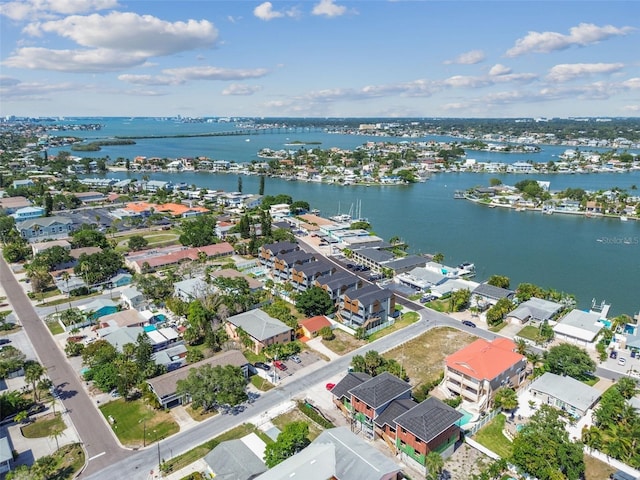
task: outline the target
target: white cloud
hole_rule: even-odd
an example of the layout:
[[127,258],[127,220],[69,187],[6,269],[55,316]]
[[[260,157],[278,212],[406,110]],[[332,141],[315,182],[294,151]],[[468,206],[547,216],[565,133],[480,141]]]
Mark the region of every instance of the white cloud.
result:
[[631,89],[633,90],[637,89],[640,89],[640,77],[635,77],[622,82],[622,86],[627,89]]
[[622,108],[623,111],[635,114],[636,113],[640,112],[640,104],[636,105],[627,105]]
[[72,15],[113,8],[118,6],[117,0],[21,0],[4,3],[0,7],[0,14],[16,21],[27,20],[32,20],[40,18],[49,18],[59,15]]
[[624,68],[624,64],[620,63],[597,63],[591,64],[579,63],[577,64],[560,64],[552,67],[547,76],[547,79],[554,82],[566,82],[581,77],[586,77],[598,74],[608,74],[617,72]]
[[273,19],[287,17],[296,18],[300,17],[301,12],[298,7],[293,7],[288,10],[284,11],[278,11],[274,10],[271,2],[267,1],[259,5],[255,8],[253,12],[256,17],[260,19],[265,21],[269,21]]
[[212,47],[218,38],[218,32],[214,25],[207,20],[195,20],[168,22],[150,15],[140,15],[129,12],[112,12],[106,15],[70,16],[60,20],[50,21],[29,26],[26,31],[32,34],[39,32],[54,33],[73,40],[81,46],[119,50],[123,52],[134,52],[139,55],[148,56],[157,56],[168,55],[197,48]]
[[184,80],[171,76],[140,75],[132,74],[123,74],[118,76],[118,79],[125,82],[136,85],[155,86],[177,85],[184,83]]
[[146,58],[133,54],[128,54],[114,50],[105,49],[83,50],[57,50],[35,47],[25,47],[17,50],[15,54],[5,60],[2,64],[14,68],[39,69],[68,72],[86,72],[95,73],[111,71],[116,71],[143,64]]
[[543,53],[549,53],[553,51],[566,49],[572,46],[584,46],[598,42],[616,36],[623,36],[628,34],[635,30],[633,27],[624,27],[620,28],[608,25],[602,27],[592,24],[581,23],[577,26],[570,29],[570,33],[566,35],[556,32],[537,32],[531,31],[524,37],[517,40],[515,46],[510,49],[506,52],[506,57],[514,57],[532,52]]
[[489,74],[491,76],[497,76],[509,74],[511,73],[512,69],[501,64],[496,64],[490,69]]
[[241,84],[231,84],[229,87],[225,88],[222,92],[223,95],[230,95],[245,96],[252,95],[263,88],[259,86],[253,86]]
[[449,87],[458,88],[475,88],[487,86],[493,83],[487,78],[482,77],[466,76],[456,75],[446,79],[442,82],[445,86]]
[[273,19],[278,18],[284,17],[284,13],[273,10],[273,6],[272,3],[267,1],[261,4],[256,7],[253,12],[256,17],[260,19],[265,21],[269,21]]
[[320,0],[319,4],[314,5],[312,12],[313,15],[331,17],[341,16],[347,12],[347,8],[345,6],[341,6],[334,3],[334,0]]
[[194,66],[192,67],[186,67],[162,70],[164,74],[176,77],[185,80],[239,80],[257,78],[263,77],[268,74],[268,70],[263,68],[251,69],[231,69],[209,66]]
[[443,63],[448,64],[458,64],[469,65],[476,64],[482,62],[485,58],[485,53],[481,50],[473,50],[461,54],[453,60],[448,60]]

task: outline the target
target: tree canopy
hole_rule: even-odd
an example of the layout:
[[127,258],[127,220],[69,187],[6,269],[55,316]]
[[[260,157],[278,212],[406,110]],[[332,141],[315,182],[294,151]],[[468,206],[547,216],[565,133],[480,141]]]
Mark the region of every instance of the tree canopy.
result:
[[220,366],[204,365],[198,368],[190,369],[188,377],[177,382],[177,393],[181,395],[190,395],[194,408],[201,408],[206,411],[220,405],[236,406],[247,399],[246,388],[246,380],[241,368],[232,365]]
[[490,285],[495,286],[501,288],[508,289],[510,285],[510,281],[509,277],[501,275],[493,275],[488,279],[487,283]]
[[510,461],[525,472],[542,480],[580,480],[583,476],[585,467],[583,457],[583,445],[578,442],[571,442],[564,424],[561,420],[559,411],[547,405],[542,405],[538,411],[516,436],[513,442],[513,453]]
[[298,295],[296,302],[296,308],[307,316],[309,317],[321,315],[327,315],[332,313],[334,306],[331,298],[327,291],[320,287],[316,286],[312,286],[305,291]]
[[179,240],[182,245],[196,247],[204,246],[216,243],[217,238],[215,233],[216,219],[213,215],[200,215],[194,219],[185,221],[182,223],[181,228],[183,233],[180,235]]
[[307,423],[303,421],[295,421],[286,425],[278,435],[276,442],[268,444],[265,449],[265,463],[267,467],[271,468],[297,453],[310,444],[308,437],[309,433],[309,427]]
[[551,347],[545,354],[545,364],[548,371],[558,375],[567,375],[579,380],[585,379],[591,376],[596,367],[595,363],[584,349],[578,346],[566,343]]
[[383,357],[375,350],[371,350],[366,352],[364,356],[356,355],[352,358],[351,368],[356,372],[363,372],[372,376],[376,376],[384,372],[388,372],[404,380],[408,380],[408,376],[405,369],[394,359],[387,359]]

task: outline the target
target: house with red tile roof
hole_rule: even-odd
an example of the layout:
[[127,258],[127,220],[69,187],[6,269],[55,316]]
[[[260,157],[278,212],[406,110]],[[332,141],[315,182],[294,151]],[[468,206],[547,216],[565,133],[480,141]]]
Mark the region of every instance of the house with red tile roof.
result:
[[304,336],[308,338],[312,338],[316,337],[321,329],[325,327],[331,327],[331,323],[326,316],[315,316],[301,321],[300,320],[299,325],[302,330]]
[[501,387],[511,387],[516,388],[525,380],[527,363],[526,356],[517,353],[516,345],[512,340],[504,338],[497,338],[490,342],[483,339],[479,339],[445,358],[445,376],[443,384],[444,391],[450,395],[461,395],[463,403],[463,408],[472,413],[480,413],[488,409],[495,391]]

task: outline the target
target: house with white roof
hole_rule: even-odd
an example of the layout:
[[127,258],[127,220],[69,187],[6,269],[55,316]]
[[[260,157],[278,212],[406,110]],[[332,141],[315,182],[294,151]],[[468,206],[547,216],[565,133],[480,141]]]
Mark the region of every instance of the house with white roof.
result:
[[589,409],[593,407],[600,398],[600,391],[583,383],[569,376],[562,376],[547,372],[537,378],[529,385],[528,390],[536,401],[542,404],[550,405],[567,412],[573,416],[579,418],[585,415]]
[[531,320],[540,322],[551,321],[564,307],[562,304],[534,297],[522,303],[514,310],[507,315],[507,320],[511,323],[519,323],[523,324]]
[[597,312],[574,309],[559,320],[553,328],[556,338],[563,340],[569,343],[583,346],[589,348],[595,348],[595,341],[604,326],[599,320],[601,319],[601,314]]

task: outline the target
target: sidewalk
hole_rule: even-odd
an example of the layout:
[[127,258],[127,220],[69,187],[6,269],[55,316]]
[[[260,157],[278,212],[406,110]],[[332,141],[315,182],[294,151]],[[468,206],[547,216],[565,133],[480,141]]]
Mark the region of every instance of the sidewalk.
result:
[[327,357],[331,360],[336,360],[342,357],[331,350],[322,343],[322,337],[316,337],[306,342],[307,346],[316,351]]

